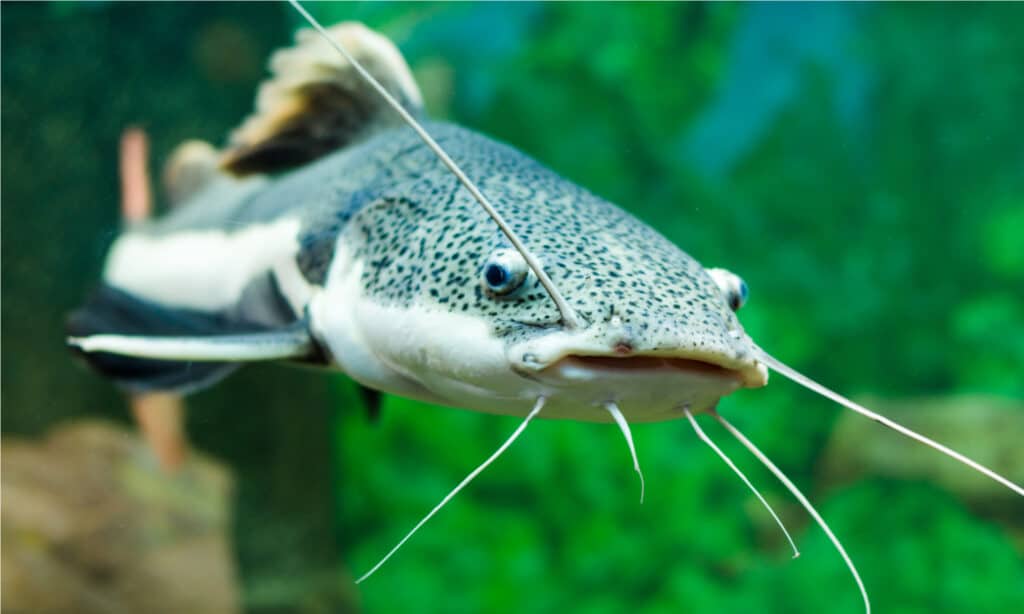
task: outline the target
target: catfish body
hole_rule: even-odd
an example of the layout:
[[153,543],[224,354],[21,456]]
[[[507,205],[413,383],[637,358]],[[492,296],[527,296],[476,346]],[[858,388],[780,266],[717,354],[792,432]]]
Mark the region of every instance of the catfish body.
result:
[[[570,329],[533,275],[468,192],[410,128],[385,120],[360,82],[350,81],[344,65],[325,72],[315,39],[300,39],[299,46],[278,54],[271,64],[279,74],[261,88],[257,114],[242,125],[216,171],[168,216],[127,231],[112,246],[97,297],[70,319],[72,336],[137,335],[160,337],[250,334],[254,347],[282,331],[306,330],[310,342],[284,358],[338,368],[367,387],[424,400],[501,413],[525,414],[540,395],[550,399],[545,416],[609,421],[601,404],[616,401],[631,420],[682,418],[681,408],[708,409],[732,389],[764,385],[767,377],[722,288],[695,260],[630,214],[552,172],[515,149],[453,124],[424,121],[427,129],[493,201],[564,293],[584,325]],[[97,350],[88,355],[101,370],[129,390],[191,390],[213,382],[236,366],[234,362],[134,359]],[[404,65],[358,37],[354,41],[417,115],[419,95]],[[302,69],[309,56],[317,69]]]

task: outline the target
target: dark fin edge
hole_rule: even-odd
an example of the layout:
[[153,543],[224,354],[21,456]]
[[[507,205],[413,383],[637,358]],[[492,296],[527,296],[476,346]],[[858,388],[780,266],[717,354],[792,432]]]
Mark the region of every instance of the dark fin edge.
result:
[[[142,299],[109,285],[101,285],[89,298],[83,306],[69,315],[65,326],[69,337],[86,337],[99,334],[181,336],[204,336],[246,332],[251,332],[254,326],[233,321],[221,314],[167,307]],[[131,393],[162,391],[185,394],[197,391],[218,382],[240,366],[236,363],[170,361],[136,358],[103,352],[87,353],[71,346],[73,353],[102,375],[111,379],[122,389]]]
[[[350,64],[312,29],[298,31],[295,46],[277,51],[271,58],[272,77],[260,85],[255,110],[231,135],[229,145],[221,159],[221,169],[238,176],[260,173],[276,173],[300,166],[356,141],[379,129],[401,125],[401,120],[387,105],[380,95],[367,84]],[[422,96],[403,57],[391,41],[357,22],[345,22],[328,29],[405,108],[414,114],[422,114]]]

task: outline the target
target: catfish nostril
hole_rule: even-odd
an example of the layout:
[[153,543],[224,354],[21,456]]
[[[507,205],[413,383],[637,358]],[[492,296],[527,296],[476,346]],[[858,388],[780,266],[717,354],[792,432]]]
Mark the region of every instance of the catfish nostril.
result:
[[540,361],[536,354],[530,353],[525,353],[522,357],[522,362],[527,366],[533,368],[539,368],[543,366]]
[[633,347],[629,343],[623,342],[618,342],[613,349],[616,354],[624,355],[628,355],[633,352]]

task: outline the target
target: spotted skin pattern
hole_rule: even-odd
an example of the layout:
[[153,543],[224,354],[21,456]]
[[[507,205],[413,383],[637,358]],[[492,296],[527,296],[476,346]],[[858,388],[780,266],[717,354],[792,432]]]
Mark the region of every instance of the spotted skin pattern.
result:
[[[366,264],[361,285],[365,296],[388,305],[419,306],[484,318],[507,347],[561,328],[561,315],[532,273],[521,291],[500,298],[484,290],[482,271],[493,251],[511,246],[471,195],[409,128],[392,128],[275,179],[240,188],[235,199],[215,190],[216,200],[200,195],[186,206],[138,230],[156,236],[190,230],[239,228],[297,215],[301,221],[297,267],[309,283],[323,287],[339,243]],[[426,121],[426,128],[480,186],[520,237],[539,258],[549,276],[594,335],[593,342],[608,348],[620,347],[638,353],[691,351],[716,357],[718,363],[728,367],[751,363],[751,344],[721,292],[700,264],[651,228],[619,208],[558,175],[513,148],[456,125]]]
[[[427,128],[480,186],[532,251],[538,255],[550,276],[585,323],[607,327],[609,348],[619,344],[636,352],[673,351],[681,347],[711,351],[739,361],[748,357],[739,322],[702,266],[654,230],[622,210],[556,174],[512,148],[455,125],[428,122]],[[414,302],[437,309],[481,316],[493,323],[495,333],[512,344],[559,326],[562,318],[536,278],[530,274],[522,291],[501,298],[486,291],[480,277],[493,251],[510,245],[468,192],[409,129],[387,131],[350,150],[335,162],[324,160],[342,178],[352,165],[362,167],[353,174],[365,178],[359,189],[334,199],[334,206],[309,217],[301,237],[300,265],[310,281],[322,284],[337,238],[366,263],[362,283],[365,294],[383,303],[406,306]],[[366,171],[367,163],[375,167],[371,178]]]

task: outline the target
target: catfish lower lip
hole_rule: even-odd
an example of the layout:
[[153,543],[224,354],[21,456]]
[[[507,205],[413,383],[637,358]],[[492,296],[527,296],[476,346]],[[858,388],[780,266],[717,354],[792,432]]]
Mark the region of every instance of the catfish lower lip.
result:
[[657,356],[603,356],[569,355],[547,367],[544,371],[572,368],[579,368],[591,370],[620,372],[635,371],[653,372],[658,371],[683,371],[691,373],[699,373],[742,381],[742,375],[738,371],[710,363],[692,359]]
[[690,379],[707,382],[732,383],[738,388],[756,388],[766,385],[764,370],[760,367],[735,369],[699,359],[658,355],[644,355],[568,354],[540,370],[541,376],[554,377],[562,380],[583,381],[599,377],[613,378],[620,381],[624,379],[661,378],[668,379],[674,376],[685,376]]

